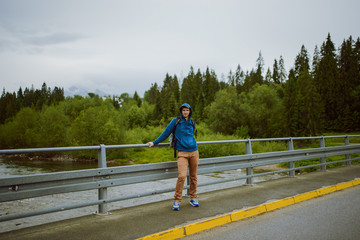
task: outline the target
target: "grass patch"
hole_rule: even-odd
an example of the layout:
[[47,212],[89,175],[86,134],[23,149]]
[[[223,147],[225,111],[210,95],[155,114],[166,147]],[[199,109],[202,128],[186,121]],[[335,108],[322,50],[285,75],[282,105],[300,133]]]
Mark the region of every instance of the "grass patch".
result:
[[[175,161],[173,149],[169,147],[154,147],[152,148],[146,148],[126,149],[109,154],[107,158],[116,162],[120,165],[140,164]],[[240,143],[232,143],[216,144],[198,145],[200,156],[200,158],[205,158],[225,156],[242,155],[246,154],[246,145],[245,141]],[[252,150],[253,154],[271,152],[284,151],[288,150],[287,141],[267,141],[263,142],[252,142]],[[198,136],[196,140],[199,142],[208,141],[235,140],[240,140],[236,136],[216,134],[211,132],[204,128],[199,127]],[[150,139],[154,139],[160,134],[162,129],[158,128],[151,128],[151,133],[142,138],[136,137],[142,134],[141,129],[135,129],[131,135],[132,143],[144,143]],[[309,140],[294,140],[294,149],[320,148],[320,139],[311,139]],[[339,138],[325,139],[325,147],[337,146],[341,146],[345,145],[345,140],[343,137]],[[317,164],[320,164],[320,159],[311,159],[302,161],[295,162],[295,167],[299,167]],[[360,133],[345,134],[343,133],[328,133],[323,136],[335,136],[356,135],[360,135]],[[360,137],[350,137],[350,144],[360,144]],[[332,161],[337,161],[341,159],[345,159],[345,155],[336,157],[327,158],[327,162]],[[306,172],[319,170],[319,167],[312,168],[301,170]],[[342,164],[327,165],[328,169]],[[280,167],[287,167],[289,163],[283,163]],[[360,154],[353,154],[351,158],[359,157]],[[360,163],[360,159],[352,162],[352,164]],[[164,143],[168,141],[165,139]]]

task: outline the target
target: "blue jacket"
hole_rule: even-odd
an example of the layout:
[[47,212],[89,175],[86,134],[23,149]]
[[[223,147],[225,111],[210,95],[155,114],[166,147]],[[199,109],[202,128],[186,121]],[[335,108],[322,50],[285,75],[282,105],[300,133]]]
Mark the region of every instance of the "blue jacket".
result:
[[[180,120],[176,128],[175,135],[177,141],[176,145],[176,149],[180,151],[192,152],[197,150],[197,144],[194,135],[194,127],[191,120],[192,112],[192,110],[189,104],[185,103],[179,108],[180,114]],[[153,142],[154,144],[155,145],[160,143],[167,139],[172,132],[174,128],[176,120],[176,118],[174,118],[168,125],[161,135]],[[190,113],[187,121],[181,113],[181,107],[186,107],[190,109]]]

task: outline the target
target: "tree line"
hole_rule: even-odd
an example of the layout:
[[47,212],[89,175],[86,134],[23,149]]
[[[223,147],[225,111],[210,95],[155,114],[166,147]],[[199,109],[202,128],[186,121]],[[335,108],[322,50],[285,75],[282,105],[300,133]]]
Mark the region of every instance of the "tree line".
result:
[[35,90],[33,86],[30,88],[25,88],[24,92],[21,87],[20,87],[17,93],[13,92],[13,93],[6,92],[4,87],[2,94],[0,98],[0,110],[1,114],[0,119],[0,124],[5,123],[5,120],[13,117],[19,112],[21,108],[26,107],[31,107],[36,109],[41,110],[44,105],[49,105],[58,103],[65,100],[63,88],[56,87],[52,90],[47,87],[46,83],[43,83],[42,88]]
[[196,73],[192,67],[188,75],[184,78],[180,87],[179,81],[176,75],[172,76],[166,75],[163,86],[159,87],[156,83],[145,93],[145,100],[155,106],[154,118],[158,120],[169,118],[177,114],[177,106],[182,102],[187,102],[194,108],[194,118],[198,121],[206,123],[213,131],[225,134],[240,134],[240,136],[261,137],[290,136],[301,136],[316,135],[328,131],[359,131],[360,124],[360,38],[354,41],[351,36],[343,41],[342,45],[337,50],[329,34],[319,49],[316,45],[312,59],[304,44],[295,59],[294,65],[287,74],[282,56],[274,61],[272,69],[268,68],[264,76],[264,61],[260,52],[255,67],[250,71],[244,72],[239,64],[234,72],[230,70],[226,81],[219,81],[214,71],[207,68],[203,74],[199,68]]
[[76,96],[65,98],[63,88],[56,87],[52,90],[44,84],[40,90],[27,89],[23,92],[20,88],[17,94],[3,91],[0,100],[0,148],[60,146],[135,143],[144,143],[157,137],[172,118],[179,115],[179,106],[185,101],[193,107],[193,116],[199,127],[199,138],[212,134],[232,135],[241,138],[249,137],[254,138],[290,136],[304,136],[317,135],[331,131],[344,132],[359,131],[360,127],[360,39],[353,40],[351,36],[336,49],[329,33],[326,39],[319,48],[315,47],[312,59],[306,47],[302,46],[290,71],[286,72],[282,56],[274,60],[272,68],[264,69],[264,61],[260,51],[254,68],[245,72],[239,64],[234,71],[230,70],[226,78],[217,76],[214,70],[208,68],[203,72],[190,67],[189,73],[181,80],[175,75],[166,74],[161,87],[155,82],[144,94],[144,98],[140,98],[136,91],[131,97],[128,93],[103,98],[91,93],[86,97]]

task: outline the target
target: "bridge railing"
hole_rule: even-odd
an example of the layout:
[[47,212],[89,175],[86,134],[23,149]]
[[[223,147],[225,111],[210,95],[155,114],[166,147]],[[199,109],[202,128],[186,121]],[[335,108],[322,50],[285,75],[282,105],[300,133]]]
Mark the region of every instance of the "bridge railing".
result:
[[[39,210],[12,215],[0,216],[0,222],[21,218],[84,207],[98,205],[98,212],[105,215],[108,211],[107,207],[108,203],[174,191],[174,187],[132,195],[113,198],[108,198],[108,190],[112,187],[178,177],[176,161],[170,162],[136,165],[115,167],[107,167],[106,160],[106,149],[140,148],[148,147],[148,144],[121,145],[102,145],[96,146],[19,149],[0,150],[0,154],[8,154],[76,151],[93,150],[98,151],[98,168],[94,169],[49,173],[21,176],[12,176],[0,179],[0,203],[5,202],[56,194],[98,189],[98,200],[94,201]],[[240,169],[246,169],[246,175],[197,184],[199,187],[209,185],[245,179],[247,184],[253,184],[253,179],[264,175],[289,172],[289,176],[295,176],[295,170],[318,167],[325,172],[327,164],[343,163],[349,167],[352,161],[360,160],[360,158],[351,158],[351,154],[360,153],[360,144],[350,144],[350,137],[360,137],[360,135],[348,135],[346,136],[331,136],[309,137],[285,138],[251,139],[199,142],[198,145],[211,144],[240,143],[245,143],[246,154],[242,155],[209,158],[199,159],[198,174],[203,174]],[[285,151],[259,153],[252,154],[252,142],[286,141],[289,149]],[[320,139],[320,146],[316,148],[294,150],[294,140],[309,140],[311,139]],[[270,165],[288,163],[287,169],[258,173],[254,173],[253,168],[259,166]],[[344,146],[326,147],[324,141],[329,138],[344,138]],[[294,162],[310,159],[320,159],[320,163],[296,168]],[[325,158],[344,155],[344,159],[336,161],[327,162]],[[189,190],[189,176],[185,188]],[[170,146],[165,143],[159,146]]]

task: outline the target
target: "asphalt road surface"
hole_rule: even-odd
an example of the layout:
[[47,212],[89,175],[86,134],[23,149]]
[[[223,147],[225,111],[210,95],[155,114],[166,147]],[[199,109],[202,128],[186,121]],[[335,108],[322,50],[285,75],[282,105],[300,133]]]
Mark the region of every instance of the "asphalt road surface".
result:
[[236,240],[240,239],[263,240],[268,239],[277,240],[288,239],[297,240],[295,239],[318,240],[353,240],[360,239],[360,186],[356,186],[351,188],[289,206],[279,210],[245,220],[228,224],[192,235],[187,236],[184,239],[198,240],[203,239],[217,239]]

